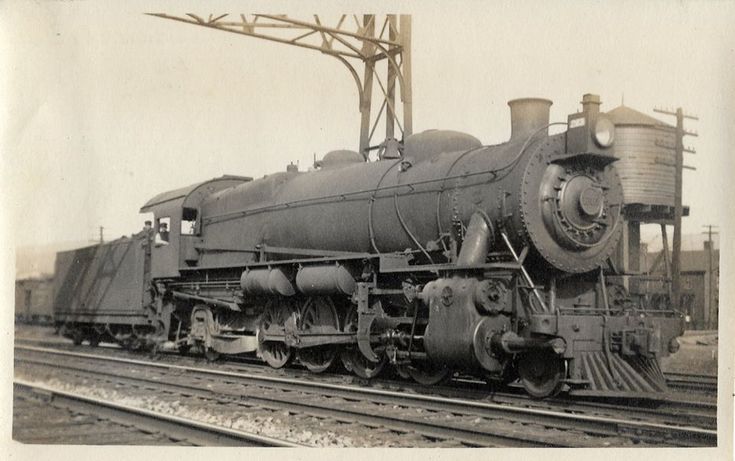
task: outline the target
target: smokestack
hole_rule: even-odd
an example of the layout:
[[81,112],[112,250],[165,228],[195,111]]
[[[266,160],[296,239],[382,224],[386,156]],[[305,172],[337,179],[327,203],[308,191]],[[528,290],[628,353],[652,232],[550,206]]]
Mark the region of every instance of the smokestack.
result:
[[[511,113],[511,141],[522,138],[527,138],[534,133],[549,124],[549,117],[550,107],[554,102],[541,98],[521,98],[508,101]],[[549,130],[542,130],[546,135]]]

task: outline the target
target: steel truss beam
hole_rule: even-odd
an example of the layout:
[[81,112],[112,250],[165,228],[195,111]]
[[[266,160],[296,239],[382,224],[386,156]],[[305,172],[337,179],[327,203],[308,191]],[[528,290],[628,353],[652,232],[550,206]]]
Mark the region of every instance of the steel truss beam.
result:
[[[146,13],[153,16],[312,50],[335,58],[345,65],[357,86],[361,118],[359,152],[367,158],[369,151],[377,147],[370,144],[381,118],[385,120],[385,139],[394,138],[396,125],[403,139],[412,133],[411,56],[411,19],[409,15],[398,15],[390,14],[381,19],[374,15],[341,15],[333,27],[327,25],[319,15],[313,15],[311,22],[293,18],[286,15],[240,14],[238,20],[233,20],[229,14],[210,15],[206,18],[190,13],[178,16],[161,13]],[[372,109],[376,102],[373,97],[373,81],[378,83],[380,97],[375,99],[380,107],[375,116]],[[382,79],[377,67],[380,61],[385,61],[385,75]],[[400,92],[400,107],[395,103],[396,83]],[[381,30],[376,34],[378,23]],[[402,124],[398,114],[402,114]]]

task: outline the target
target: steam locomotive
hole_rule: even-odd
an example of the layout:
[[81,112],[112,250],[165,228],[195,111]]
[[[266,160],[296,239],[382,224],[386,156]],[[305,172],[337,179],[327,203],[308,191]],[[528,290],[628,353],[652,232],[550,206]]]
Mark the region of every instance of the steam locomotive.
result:
[[80,342],[114,341],[131,348],[165,345],[216,359],[220,354],[254,354],[276,369],[293,361],[318,374],[338,363],[362,378],[372,378],[390,365],[402,376],[430,386],[462,370],[498,383],[520,383],[531,396],[541,398],[560,392],[614,396],[652,396],[667,390],[658,359],[676,351],[684,325],[682,316],[672,309],[646,308],[633,302],[622,287],[608,281],[616,275],[610,257],[621,237],[622,187],[614,166],[614,126],[601,110],[598,95],[584,95],[582,111],[568,116],[566,131],[549,136],[549,100],[533,98],[510,100],[512,135],[507,143],[484,147],[474,136],[452,131],[432,130],[384,143],[375,162],[354,151],[331,151],[307,173],[294,168],[259,179],[228,175],[155,196],[140,209],[154,214],[154,230],[166,224],[167,232],[144,231],[132,237],[56,255],[55,321],[64,335]]

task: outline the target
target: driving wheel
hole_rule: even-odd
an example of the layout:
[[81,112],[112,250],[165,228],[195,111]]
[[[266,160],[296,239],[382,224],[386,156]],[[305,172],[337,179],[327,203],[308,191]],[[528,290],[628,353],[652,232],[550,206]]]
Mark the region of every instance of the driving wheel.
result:
[[[381,353],[377,362],[373,362],[364,356],[356,344],[349,344],[343,350],[341,354],[341,359],[345,368],[363,379],[370,379],[379,375],[384,368],[387,362],[387,357]],[[348,314],[345,324],[344,332],[356,333],[358,328],[358,316],[356,307],[353,306]]]
[[285,332],[285,322],[295,311],[294,306],[289,303],[282,303],[270,302],[266,307],[261,317],[258,329],[259,354],[267,364],[273,368],[281,368],[286,365],[291,357],[291,348],[282,341],[265,341],[262,335],[266,334],[283,335]]
[[[339,321],[336,309],[330,298],[326,297],[315,297],[307,300],[301,312],[301,324],[300,331],[307,333],[322,334],[339,333]],[[299,361],[310,371],[316,373],[320,373],[329,369],[333,364],[337,356],[337,349],[335,345],[321,345],[312,347],[300,349],[298,353]]]

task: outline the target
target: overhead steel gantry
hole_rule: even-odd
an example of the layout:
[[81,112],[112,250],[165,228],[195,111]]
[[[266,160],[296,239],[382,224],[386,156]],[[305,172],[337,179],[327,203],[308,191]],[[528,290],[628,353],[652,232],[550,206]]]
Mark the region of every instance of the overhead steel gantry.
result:
[[[396,139],[395,126],[400,130],[403,139],[412,133],[411,54],[411,16],[390,14],[380,18],[375,15],[340,15],[334,28],[327,26],[319,15],[313,15],[313,20],[306,21],[291,18],[286,15],[242,14],[235,20],[228,14],[210,15],[206,18],[193,14],[177,16],[160,13],[146,13],[154,16],[313,50],[336,58],[346,66],[357,85],[361,118],[359,151],[366,159],[369,151],[378,147],[370,143],[381,119],[385,119],[385,139]],[[381,105],[373,119],[373,82],[377,82],[383,98],[375,98]],[[400,91],[400,108],[396,103],[396,82]],[[380,76],[379,66],[385,69],[384,79]],[[377,25],[380,24],[380,32],[376,35]],[[359,69],[360,62],[364,68]],[[385,61],[385,66],[379,63]]]

